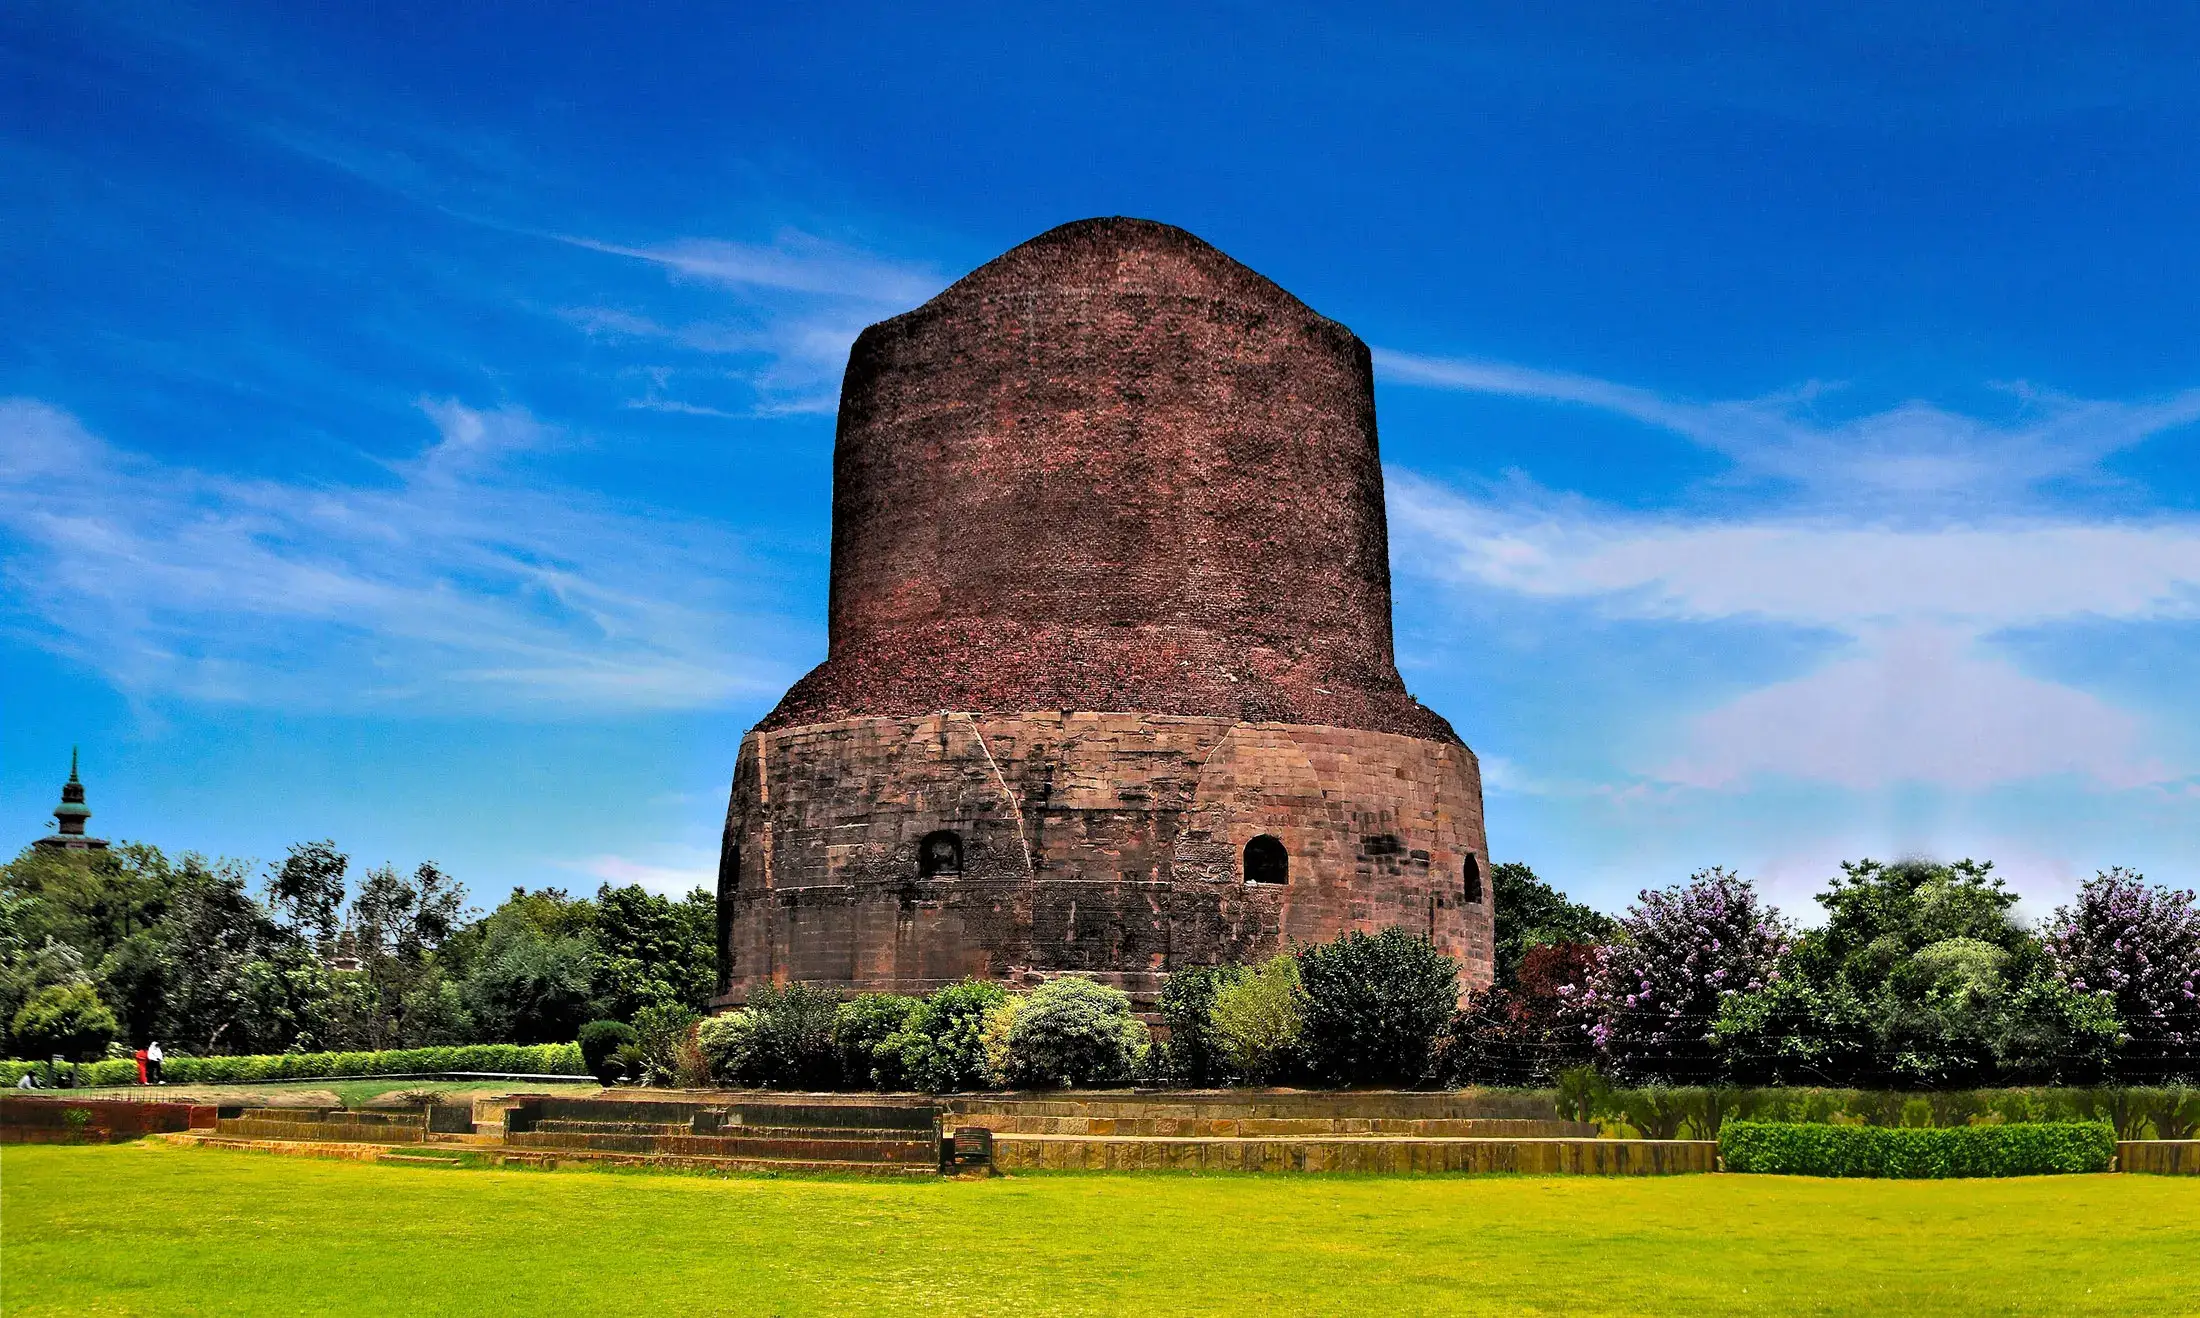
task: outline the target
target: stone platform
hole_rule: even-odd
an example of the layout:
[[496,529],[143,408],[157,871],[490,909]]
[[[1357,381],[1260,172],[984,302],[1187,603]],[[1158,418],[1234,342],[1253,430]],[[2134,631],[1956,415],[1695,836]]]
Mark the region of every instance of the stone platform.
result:
[[589,1098],[519,1095],[403,1112],[224,1107],[212,1127],[162,1137],[209,1146],[412,1165],[545,1167],[599,1165],[729,1173],[765,1172],[924,1177],[970,1163],[973,1149],[995,1171],[1108,1171],[1601,1174],[1652,1175],[1716,1171],[1715,1143],[1600,1139],[1594,1126],[1556,1119],[1546,1097],[1490,1092],[1101,1092],[928,1096],[676,1091],[606,1092]]

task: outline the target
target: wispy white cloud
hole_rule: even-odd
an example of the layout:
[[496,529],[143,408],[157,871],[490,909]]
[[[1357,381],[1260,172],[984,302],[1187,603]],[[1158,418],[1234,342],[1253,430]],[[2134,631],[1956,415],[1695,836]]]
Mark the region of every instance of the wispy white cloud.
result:
[[2102,459],[2154,436],[2200,421],[2200,388],[2141,402],[2078,399],[2019,383],[2002,386],[2013,407],[2011,418],[1995,423],[1918,400],[1860,416],[1828,421],[1819,411],[1839,390],[1818,382],[1764,398],[1702,402],[1671,399],[1649,390],[1584,376],[1497,363],[1376,350],[1377,368],[1390,382],[1591,407],[1674,432],[1732,459],[1740,476],[1790,483],[1820,502],[1871,506],[1885,513],[2009,499],[2047,480],[2092,476]]
[[738,289],[761,289],[828,296],[876,303],[914,305],[937,293],[946,282],[923,267],[892,261],[791,229],[782,231],[770,246],[713,239],[684,239],[653,246],[626,246],[579,238],[564,239],[577,247],[649,261],[679,274]]
[[[747,375],[756,395],[753,412],[760,415],[830,412],[837,406],[837,385],[851,344],[865,326],[921,304],[949,282],[928,266],[895,261],[788,229],[769,245],[691,238],[654,246],[629,246],[571,237],[557,239],[575,247],[652,263],[673,279],[710,285],[725,295],[726,313],[712,319],[674,323],[616,308],[584,307],[567,310],[567,319],[592,335],[668,343],[699,354],[755,360]],[[670,411],[664,399],[651,398],[636,405]]]
[[481,410],[443,399],[421,404],[438,437],[414,458],[390,465],[385,483],[346,486],[240,479],[169,464],[103,442],[63,411],[34,399],[0,401],[0,566],[15,627],[97,669],[132,693],[288,706],[501,709],[544,715],[706,707],[775,690],[787,673],[748,639],[755,630],[728,585],[744,577],[743,555],[714,529],[529,481],[514,457],[558,442],[556,433],[519,409]]
[[2171,519],[2124,523],[2015,518],[1983,525],[1883,526],[1816,515],[1743,521],[1641,515],[1575,500],[1493,500],[1462,495],[1407,471],[1391,471],[1390,496],[1401,560],[1419,571],[1535,597],[1599,597],[1607,610],[1632,616],[1697,621],[1749,617],[1787,624],[1855,629],[1926,619],[1982,631],[2087,617],[2139,621],[2200,618],[2200,523]]
[[603,882],[617,886],[636,885],[665,896],[680,897],[699,887],[708,890],[715,888],[717,858],[715,854],[695,849],[688,849],[669,863],[646,862],[615,854],[601,854],[566,863],[566,867],[585,873]]
[[[1400,570],[1461,589],[1587,603],[1609,616],[1684,624],[1721,622],[1819,629],[1841,638],[1815,667],[1693,714],[1676,704],[1640,715],[1679,721],[1671,751],[1634,767],[1654,781],[1731,791],[1776,776],[1861,788],[1923,782],[1964,791],[2047,776],[2071,775],[2105,788],[2172,787],[2195,769],[2153,741],[2149,720],[2098,695],[2024,672],[1992,642],[1997,631],[2098,619],[2144,624],[2200,618],[2200,522],[2172,519],[2120,524],[2016,517],[1986,525],[1884,526],[1813,514],[1740,521],[1639,514],[1568,499],[1466,496],[1405,471],[1392,471],[1389,488]],[[1507,777],[1532,791],[1533,773],[1515,766]]]

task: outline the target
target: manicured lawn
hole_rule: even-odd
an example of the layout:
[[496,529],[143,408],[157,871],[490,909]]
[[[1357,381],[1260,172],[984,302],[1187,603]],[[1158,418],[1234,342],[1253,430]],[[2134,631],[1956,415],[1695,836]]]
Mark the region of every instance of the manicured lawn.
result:
[[487,1314],[1205,1313],[2200,1313],[2200,1178],[2098,1176],[1955,1182],[1849,1182],[1734,1176],[1621,1179],[1074,1176],[903,1183],[415,1169],[145,1145],[81,1148],[9,1146],[0,1157],[0,1304],[8,1314]]

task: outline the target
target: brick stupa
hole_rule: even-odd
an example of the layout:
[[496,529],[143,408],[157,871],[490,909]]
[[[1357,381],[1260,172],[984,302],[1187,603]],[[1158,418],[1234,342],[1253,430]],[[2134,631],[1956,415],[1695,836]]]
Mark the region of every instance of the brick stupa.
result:
[[719,870],[722,1003],[740,1003],[755,983],[796,981],[859,991],[923,992],[970,975],[1027,983],[1061,972],[1085,973],[1151,1002],[1165,973],[1182,965],[1263,959],[1289,943],[1395,926],[1425,935],[1462,962],[1468,987],[1489,982],[1492,939],[1479,765],[1448,723],[1409,697],[1394,666],[1385,518],[1368,348],[1351,332],[1183,229],[1117,217],[1067,224],[1005,253],[916,310],[866,329],[853,347],[843,387],[835,452],[829,655],[742,741]]

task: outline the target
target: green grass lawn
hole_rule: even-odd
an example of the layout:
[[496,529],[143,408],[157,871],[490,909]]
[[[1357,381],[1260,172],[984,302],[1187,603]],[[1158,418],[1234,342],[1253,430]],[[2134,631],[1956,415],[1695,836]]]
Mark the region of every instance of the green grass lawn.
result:
[[83,1148],[10,1145],[0,1156],[0,1306],[8,1314],[486,1314],[608,1311],[621,1314],[1134,1313],[2175,1313],[2200,1313],[2200,1178],[2086,1176],[1961,1182],[1877,1182],[1706,1175],[1657,1179],[1051,1176],[974,1181],[879,1182],[417,1169],[142,1144]]

